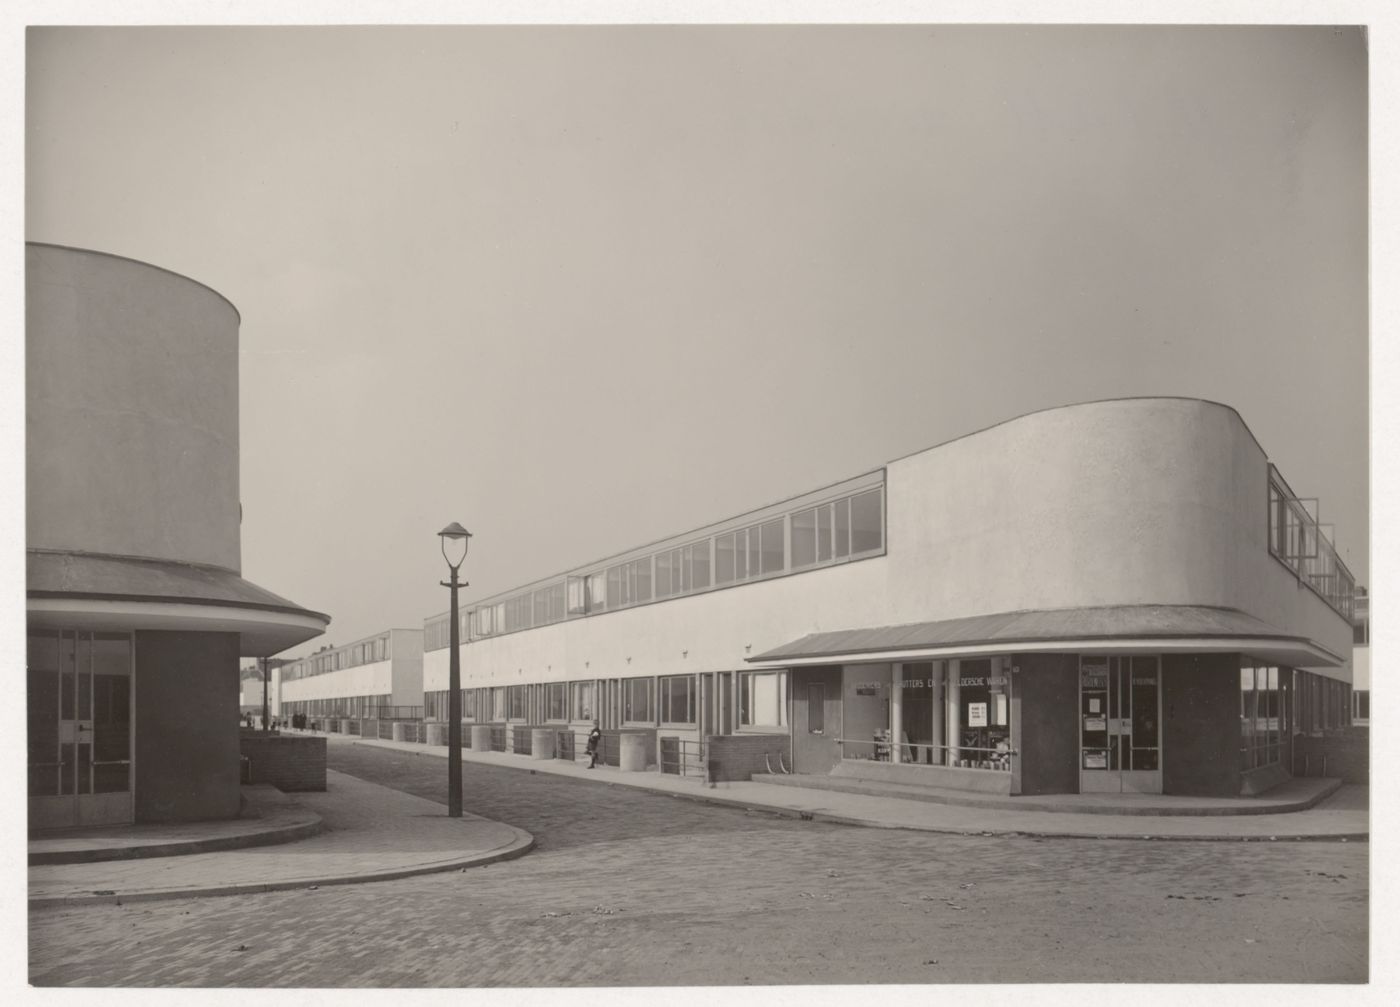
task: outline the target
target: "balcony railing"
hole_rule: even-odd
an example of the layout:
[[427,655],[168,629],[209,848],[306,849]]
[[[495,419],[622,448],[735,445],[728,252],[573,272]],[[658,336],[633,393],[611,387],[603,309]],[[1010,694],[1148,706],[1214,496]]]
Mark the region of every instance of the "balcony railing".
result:
[[[1295,495],[1272,463],[1269,468],[1269,552],[1292,571],[1301,583],[1305,584],[1339,614],[1350,622],[1354,616],[1355,579],[1338,555],[1324,525],[1320,524],[1315,513],[1309,510],[1306,502]],[[1316,511],[1317,501],[1311,501]]]

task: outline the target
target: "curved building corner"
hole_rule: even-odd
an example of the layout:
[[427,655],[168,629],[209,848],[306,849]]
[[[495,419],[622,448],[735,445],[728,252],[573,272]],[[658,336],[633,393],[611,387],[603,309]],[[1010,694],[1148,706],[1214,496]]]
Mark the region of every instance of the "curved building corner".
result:
[[26,247],[26,441],[29,821],[31,829],[234,817],[239,811],[238,669],[240,656],[267,656],[323,633],[330,620],[241,578],[238,479],[238,312],[220,294],[193,280],[145,263],[92,251],[33,243]]

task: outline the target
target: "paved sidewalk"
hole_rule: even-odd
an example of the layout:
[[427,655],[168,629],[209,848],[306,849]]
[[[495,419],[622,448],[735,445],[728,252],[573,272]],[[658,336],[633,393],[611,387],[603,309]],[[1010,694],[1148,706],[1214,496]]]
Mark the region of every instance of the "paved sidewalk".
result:
[[[589,771],[584,765],[505,753],[463,751],[464,762],[486,764],[649,790],[691,800],[733,806],[813,820],[863,826],[959,834],[1216,841],[1365,840],[1369,838],[1369,815],[1362,787],[1345,787],[1312,809],[1292,813],[1233,816],[1117,816],[956,806],[832,791],[819,791],[751,782],[727,783],[709,787],[699,781],[654,773],[623,773],[608,766]],[[446,758],[447,747],[329,735],[330,743],[370,745],[428,757]]]
[[28,839],[28,861],[30,865],[71,864],[192,854],[283,843],[307,838],[322,830],[322,818],[298,803],[294,796],[287,795],[266,783],[242,786],[243,808],[237,820],[116,826],[84,829],[77,833],[67,830],[34,836]]
[[522,855],[534,846],[534,838],[523,830],[465,813],[460,820],[449,819],[443,805],[328,770],[326,793],[296,794],[295,802],[321,818],[323,831],[307,839],[279,845],[157,858],[29,867],[29,907],[193,897],[375,881],[476,866]]

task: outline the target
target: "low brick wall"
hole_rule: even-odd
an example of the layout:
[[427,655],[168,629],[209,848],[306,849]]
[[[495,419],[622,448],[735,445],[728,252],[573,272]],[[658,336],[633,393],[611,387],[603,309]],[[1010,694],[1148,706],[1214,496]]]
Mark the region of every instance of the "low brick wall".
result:
[[1295,747],[1294,760],[1294,775],[1320,777],[1341,778],[1345,783],[1369,784],[1369,726],[1352,726],[1320,736],[1303,736]]
[[326,741],[325,737],[281,735],[245,735],[240,738],[240,753],[250,761],[251,778],[249,782],[270,784],[285,792],[326,790]]
[[790,740],[786,734],[737,734],[707,737],[707,758],[710,782],[749,781],[753,773],[767,773],[771,764],[772,771],[778,771],[780,755],[787,768],[791,769]]

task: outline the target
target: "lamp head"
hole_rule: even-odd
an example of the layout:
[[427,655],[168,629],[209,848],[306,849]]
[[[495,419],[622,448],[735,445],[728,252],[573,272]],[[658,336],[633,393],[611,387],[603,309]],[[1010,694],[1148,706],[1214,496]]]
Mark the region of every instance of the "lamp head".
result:
[[443,556],[452,570],[457,570],[464,561],[468,551],[469,540],[472,535],[458,523],[453,521],[439,533]]

